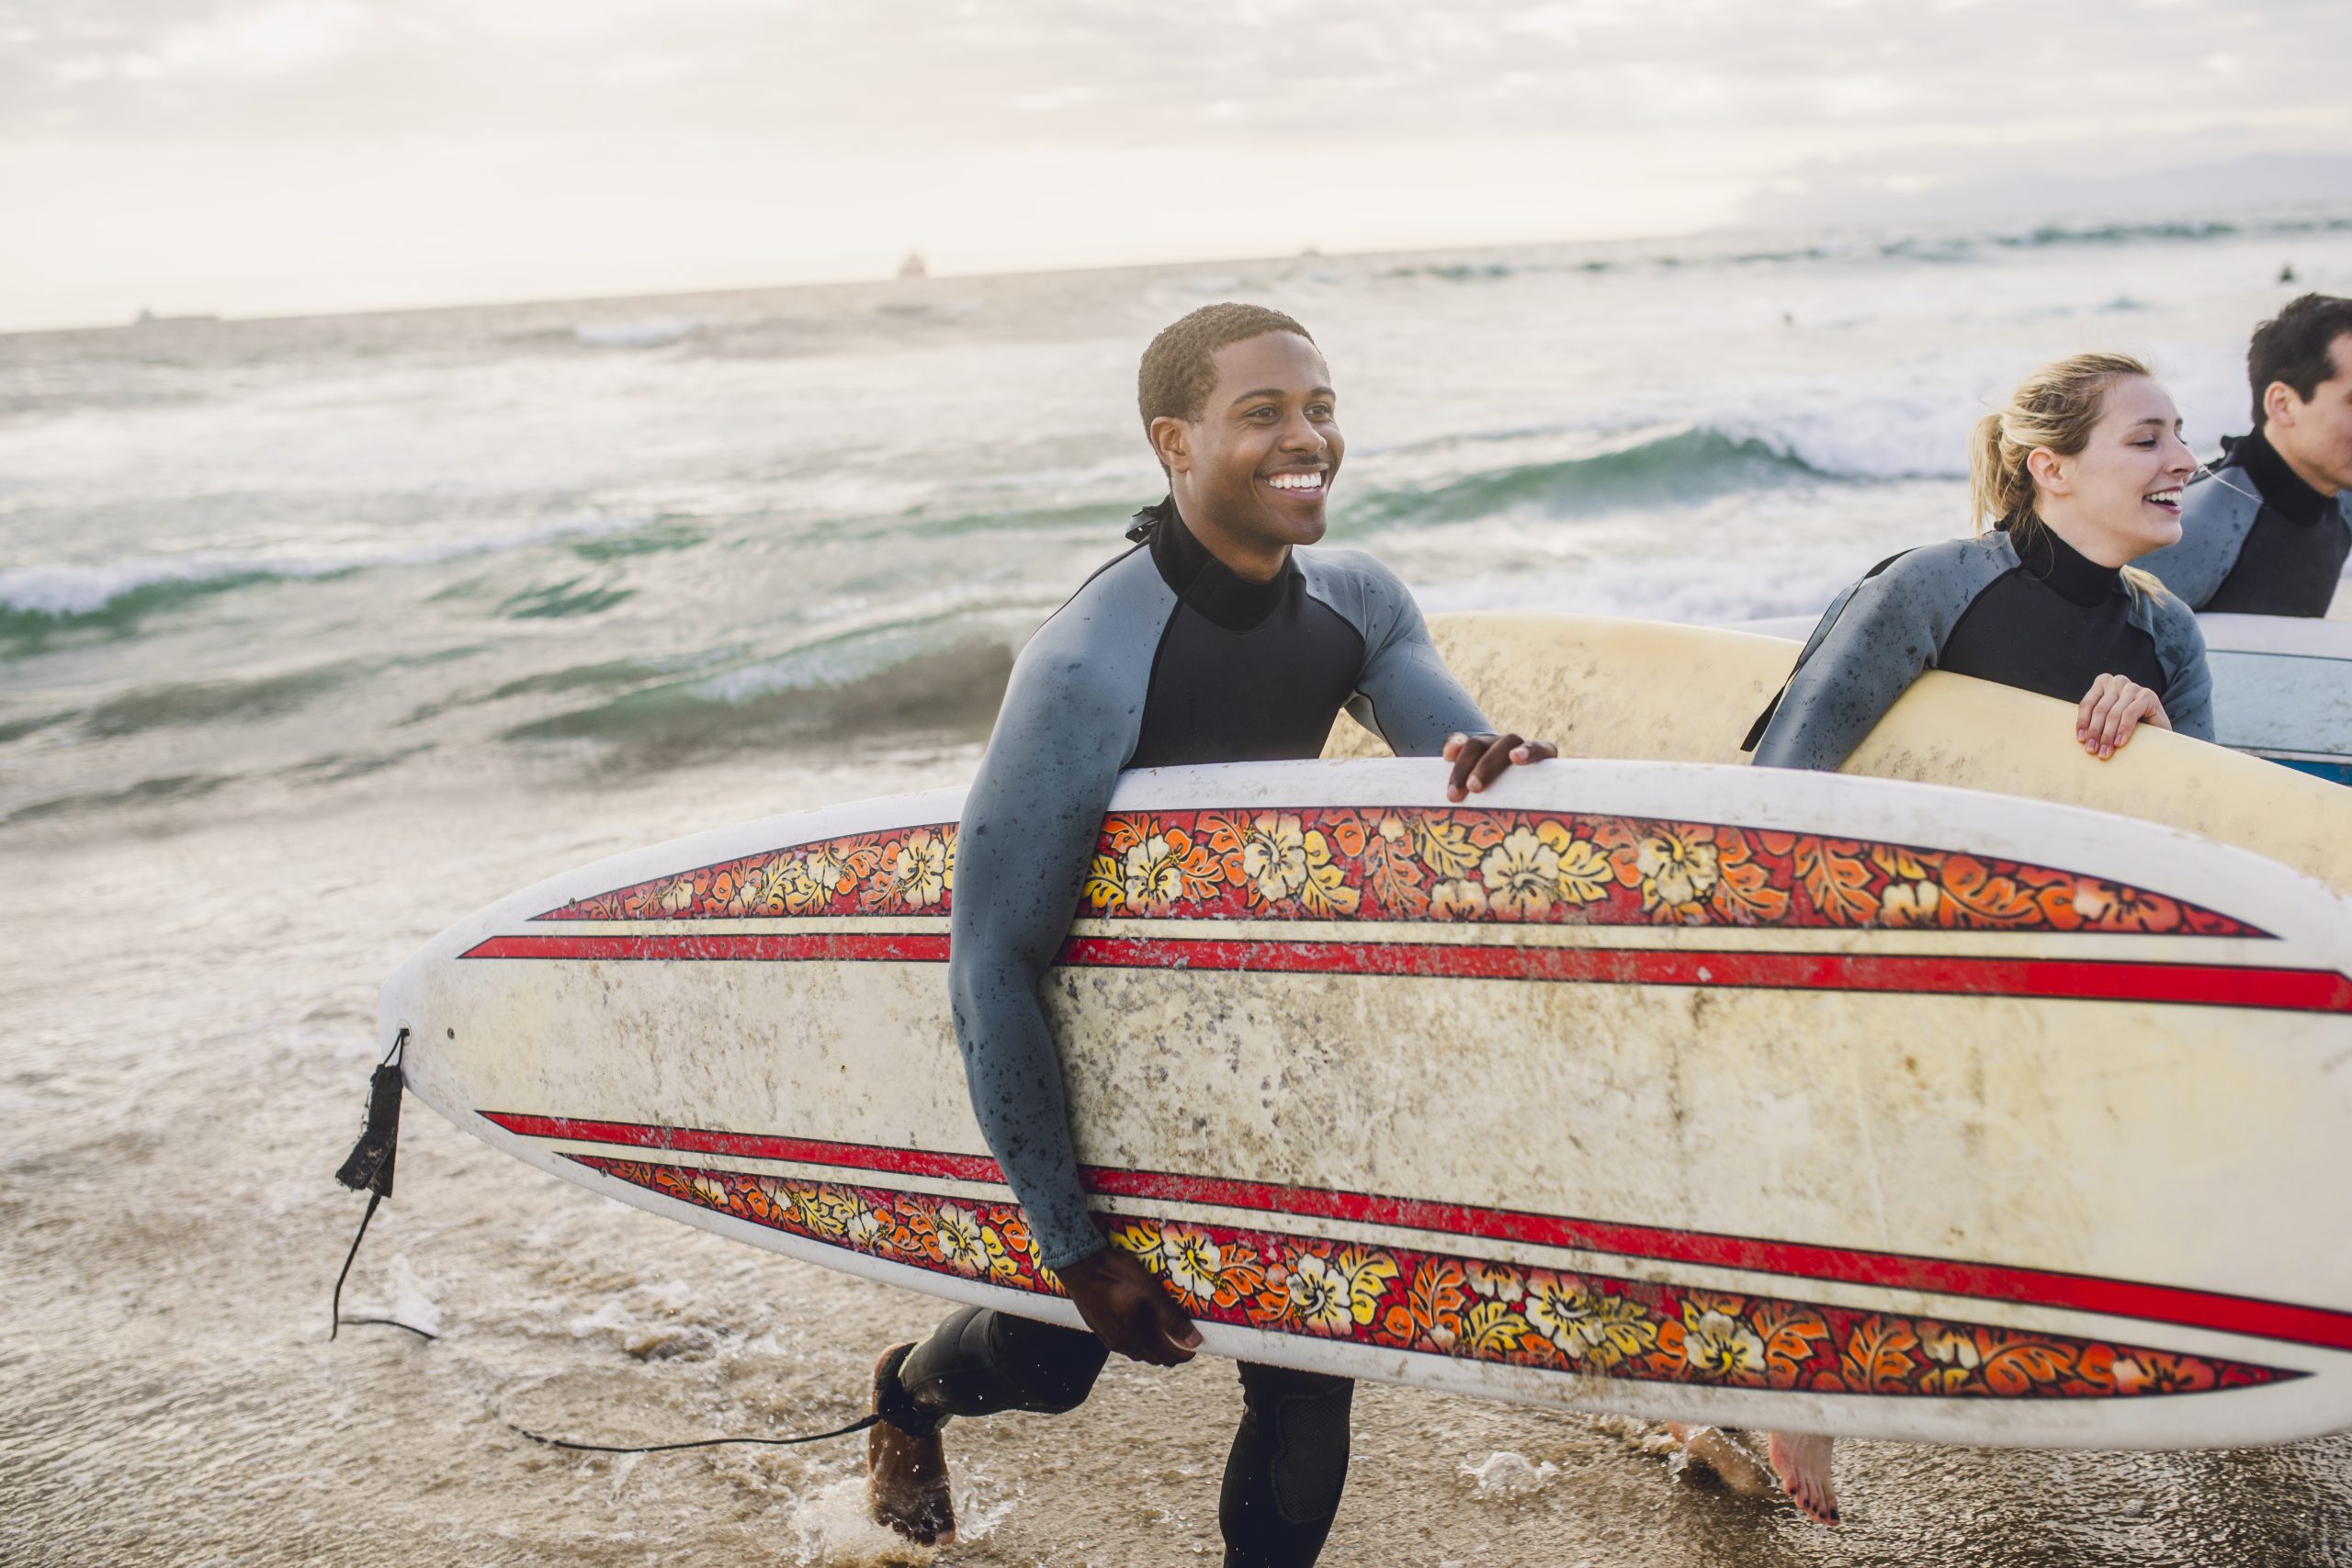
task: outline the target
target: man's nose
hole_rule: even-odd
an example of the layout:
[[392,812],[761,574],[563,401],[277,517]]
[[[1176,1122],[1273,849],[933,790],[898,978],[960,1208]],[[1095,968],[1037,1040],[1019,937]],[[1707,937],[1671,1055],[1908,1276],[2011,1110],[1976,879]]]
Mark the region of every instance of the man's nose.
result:
[[1281,436],[1281,445],[1283,450],[1319,452],[1328,445],[1320,431],[1301,412],[1293,413],[1285,423]]

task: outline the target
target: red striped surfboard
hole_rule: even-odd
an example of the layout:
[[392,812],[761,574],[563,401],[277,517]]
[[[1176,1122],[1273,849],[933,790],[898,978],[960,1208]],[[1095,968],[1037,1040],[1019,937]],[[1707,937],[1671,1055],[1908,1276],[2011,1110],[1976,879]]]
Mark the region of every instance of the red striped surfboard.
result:
[[[2352,903],[2271,861],[2153,825],[2073,807],[1907,783],[1680,763],[1550,762],[1453,807],[1434,761],[1357,761],[1152,770],[1122,780],[1046,998],[1060,1043],[1084,1173],[1109,1235],[1161,1276],[1220,1354],[1559,1406],[1752,1427],[1985,1444],[2176,1447],[2284,1440],[2352,1425]],[[401,967],[381,999],[413,1091],[459,1124],[543,1169],[616,1199],[799,1258],[941,1296],[1074,1323],[971,1119],[944,991],[960,791],[784,816],[640,852],[558,877],[461,921]]]

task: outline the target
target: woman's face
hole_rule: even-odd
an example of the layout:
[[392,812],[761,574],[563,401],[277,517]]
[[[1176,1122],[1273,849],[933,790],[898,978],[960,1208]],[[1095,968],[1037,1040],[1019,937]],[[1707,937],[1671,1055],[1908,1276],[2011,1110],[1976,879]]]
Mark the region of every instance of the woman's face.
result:
[[2160,385],[2145,377],[2128,377],[2112,383],[2085,449],[2070,457],[2038,450],[2029,461],[2040,491],[2041,513],[2086,555],[2107,565],[2121,565],[2179,539],[2181,490],[2197,468],[2197,459],[2180,437],[2180,419],[2173,400]]

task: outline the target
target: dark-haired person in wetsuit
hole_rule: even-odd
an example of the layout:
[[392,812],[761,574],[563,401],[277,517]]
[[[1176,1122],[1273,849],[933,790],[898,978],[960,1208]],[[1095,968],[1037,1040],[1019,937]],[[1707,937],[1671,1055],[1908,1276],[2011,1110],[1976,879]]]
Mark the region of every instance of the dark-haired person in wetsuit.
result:
[[2252,334],[2247,358],[2254,430],[2232,444],[2217,468],[2189,485],[2183,499],[2181,539],[2138,562],[2196,610],[2315,617],[2327,615],[2352,549],[2352,299],[2312,293],[2293,300]]
[[[1993,532],[1913,549],[1885,563],[1836,599],[1808,641],[1782,694],[1748,739],[1757,766],[1837,770],[1923,670],[1937,667],[2076,703],[2075,739],[2098,759],[2111,757],[2143,722],[2210,741],[2213,725],[2203,642],[2192,611],[2154,580],[2124,564],[2178,536],[2181,491],[2195,466],[2172,400],[2139,362],[2120,355],[2087,354],[2047,365],[2022,382],[2007,409],[1978,422],[1972,456],[1973,508]],[[1837,1520],[1828,1437],[1773,1433],[1767,1452],[1785,1491],[1817,1520]]]
[[[876,1518],[919,1543],[944,1543],[955,1533],[939,1423],[1008,1410],[1064,1413],[1086,1398],[1110,1351],[1165,1366],[1190,1359],[1201,1339],[1173,1299],[1131,1255],[1109,1247],[1090,1214],[1070,1141],[1061,1070],[1036,990],[1069,929],[1117,773],[1130,766],[1315,758],[1343,708],[1402,755],[1450,758],[1452,798],[1482,789],[1505,768],[1555,755],[1552,746],[1498,735],[1435,653],[1410,594],[1393,574],[1361,552],[1314,550],[1343,448],[1328,368],[1304,328],[1278,311],[1227,303],[1192,312],[1156,337],[1139,368],[1139,409],[1171,494],[1137,514],[1139,545],[1102,569],[1035,634],[1018,660],[959,827],[949,976],[955,1024],[978,1125],[1090,1333],[972,1307],[952,1314],[922,1343],[885,1350],[876,1368],[868,1487]],[[1242,1364],[1243,1412],[1226,1470],[1220,1514],[1228,1568],[1312,1563],[1328,1535],[1346,1476],[1351,1382],[1328,1375]]]

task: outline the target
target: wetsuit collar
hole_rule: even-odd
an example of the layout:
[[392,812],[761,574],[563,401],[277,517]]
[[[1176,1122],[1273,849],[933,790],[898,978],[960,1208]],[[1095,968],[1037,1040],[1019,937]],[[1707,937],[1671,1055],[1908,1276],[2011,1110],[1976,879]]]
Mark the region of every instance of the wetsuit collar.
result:
[[2010,536],[2024,571],[2071,603],[2086,607],[2097,605],[2109,596],[2124,591],[2120,569],[2098,565],[2075,550],[2046,525],[2033,528],[2021,544],[2017,535]]
[[1272,614],[1289,593],[1292,581],[1301,575],[1294,556],[1285,558],[1283,570],[1267,582],[1253,582],[1232,572],[1196,538],[1183,522],[1171,496],[1137,513],[1132,536],[1142,532],[1162,579],[1184,604],[1216,625],[1234,630],[1251,630]]
[[2268,442],[2263,430],[2258,428],[2243,438],[2229,444],[2223,466],[2243,468],[2267,506],[2289,521],[2301,526],[2314,526],[2327,514],[2334,498],[2316,491],[2301,479]]

